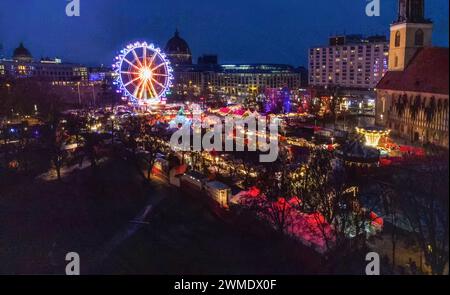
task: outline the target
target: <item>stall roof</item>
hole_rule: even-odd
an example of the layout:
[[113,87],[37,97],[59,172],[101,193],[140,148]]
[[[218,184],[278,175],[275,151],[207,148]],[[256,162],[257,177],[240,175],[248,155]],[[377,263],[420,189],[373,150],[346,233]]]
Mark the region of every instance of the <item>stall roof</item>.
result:
[[199,172],[195,171],[189,171],[184,174],[191,177],[192,177],[192,178],[200,180],[207,179],[207,178],[208,177],[203,174]]
[[217,181],[210,181],[212,182],[208,182],[207,185],[207,186],[220,190],[229,189],[231,188],[227,185],[221,182]]

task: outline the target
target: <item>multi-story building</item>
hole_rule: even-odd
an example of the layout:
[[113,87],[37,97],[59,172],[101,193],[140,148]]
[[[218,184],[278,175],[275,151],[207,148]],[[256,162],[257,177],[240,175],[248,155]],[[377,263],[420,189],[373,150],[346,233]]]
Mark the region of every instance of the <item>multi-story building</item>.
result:
[[204,55],[198,58],[198,64],[192,64],[192,58],[190,49],[186,41],[182,39],[178,33],[167,43],[166,52],[174,67],[174,73],[175,79],[172,93],[174,97],[197,97],[201,96],[219,98],[238,98],[243,101],[250,96],[256,97],[256,95],[263,93],[266,88],[288,88],[291,90],[298,90],[302,85],[302,74],[305,70],[297,69],[289,65],[269,64],[239,64],[219,65],[217,56],[213,55]]
[[391,129],[393,133],[414,143],[431,143],[449,148],[449,140],[449,48],[431,48],[432,30],[432,22],[424,17],[424,0],[409,1],[405,0],[399,0],[399,6],[398,19],[391,25],[390,56],[389,71],[380,82],[377,87],[376,118],[377,124]]
[[40,83],[45,83],[51,85],[51,91],[61,97],[61,99],[67,103],[95,104],[100,101],[105,92],[112,92],[111,83],[113,73],[111,69],[92,69],[80,64],[65,63],[60,59],[56,58],[52,59],[48,58],[43,58],[39,60],[35,60],[28,49],[21,43],[14,51],[11,59],[0,59],[0,79],[11,80],[28,78]]
[[214,98],[235,98],[239,101],[251,97],[255,98],[259,94],[264,93],[265,89],[270,88],[287,88],[294,92],[301,88],[302,75],[300,71],[288,65],[270,64],[235,64],[233,65],[191,65],[175,68],[175,80],[173,93],[182,97],[195,97],[202,96]]
[[0,59],[0,76],[15,78],[29,78],[33,77],[40,81],[50,82],[54,85],[66,85],[67,83],[78,82],[88,82],[89,78],[87,67],[77,64],[63,63],[61,59],[55,58],[54,59],[44,58],[36,62],[27,48],[21,43],[19,47],[15,49],[13,54],[12,59]]
[[287,87],[291,90],[298,90],[301,86],[301,73],[291,66],[287,65],[273,64],[238,64],[236,65],[220,65],[216,71],[204,72],[204,83],[203,88],[207,88],[211,93],[232,96],[245,96],[262,93],[267,88],[283,88]]
[[360,35],[347,35],[345,36],[336,36],[329,38],[329,45],[311,48],[309,52],[309,86],[315,86],[324,87],[328,86],[346,88],[350,88],[373,89],[386,72],[388,67],[388,57],[389,47],[385,36],[372,36],[366,38]]

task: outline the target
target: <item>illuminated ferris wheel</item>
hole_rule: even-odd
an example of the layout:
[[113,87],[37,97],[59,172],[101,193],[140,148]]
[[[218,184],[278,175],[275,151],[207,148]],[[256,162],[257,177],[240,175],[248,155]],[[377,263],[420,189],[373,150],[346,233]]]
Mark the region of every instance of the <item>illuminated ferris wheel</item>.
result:
[[116,58],[116,62],[113,67],[117,75],[116,83],[124,94],[130,99],[132,103],[143,104],[158,104],[165,100],[166,95],[172,85],[173,76],[172,73],[173,71],[165,54],[158,48],[151,44],[137,42],[124,48]]

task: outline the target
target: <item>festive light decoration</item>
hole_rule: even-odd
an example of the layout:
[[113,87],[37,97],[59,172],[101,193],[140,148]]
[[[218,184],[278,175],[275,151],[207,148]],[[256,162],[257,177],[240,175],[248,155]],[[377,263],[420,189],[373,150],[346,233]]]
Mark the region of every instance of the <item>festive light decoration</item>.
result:
[[115,62],[113,68],[117,75],[117,79],[115,83],[128,99],[135,104],[148,104],[152,105],[164,102],[167,94],[172,86],[173,75],[173,71],[165,54],[158,48],[151,44],[136,42],[121,50],[119,55],[115,58]]
[[375,128],[360,128],[356,127],[356,129],[357,133],[365,137],[365,145],[368,146],[377,148],[382,137],[387,136],[390,134],[390,130],[379,129]]

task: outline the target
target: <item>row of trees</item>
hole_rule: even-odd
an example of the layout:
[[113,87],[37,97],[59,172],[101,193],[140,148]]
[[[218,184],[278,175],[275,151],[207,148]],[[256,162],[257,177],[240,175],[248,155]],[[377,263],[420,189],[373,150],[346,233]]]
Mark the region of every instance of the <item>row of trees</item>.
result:
[[158,153],[163,153],[170,156],[170,152],[162,142],[163,140],[161,136],[161,130],[149,124],[147,118],[139,116],[132,116],[121,126],[123,127],[117,135],[124,146],[130,153],[131,157],[139,170],[141,161],[145,162],[146,172],[146,178],[150,179],[153,167],[157,159]]
[[[362,207],[357,189],[348,181],[344,168],[336,164],[333,154],[325,150],[319,149],[313,150],[309,162],[305,165],[295,167],[287,150],[283,149],[277,162],[258,169],[258,179],[248,179],[246,183],[247,187],[256,186],[264,198],[258,198],[258,202],[246,204],[248,209],[254,211],[272,224],[280,233],[286,234],[291,225],[290,212],[292,210],[308,214],[314,214],[326,244],[329,261],[338,264],[343,259],[359,250],[367,251],[367,244],[366,230],[374,220],[370,213],[375,209]],[[436,163],[425,165],[419,169],[405,169],[393,172],[389,182],[379,182],[381,187],[379,191],[380,202],[376,204],[377,208],[382,205],[385,209],[384,216],[389,216],[394,224],[392,232],[393,253],[397,237],[395,218],[401,215],[407,218],[413,229],[412,233],[425,256],[426,261],[431,267],[434,273],[443,273],[448,260],[448,166],[444,160],[437,158]],[[157,129],[148,125],[146,119],[141,117],[131,117],[122,130],[117,135],[129,151],[136,163],[144,159],[146,163],[148,179],[159,152],[168,152]],[[69,120],[66,125],[71,134],[86,141],[84,150],[90,159],[94,168],[97,155],[95,147],[100,143],[95,135],[83,134],[78,135],[77,131],[82,123]],[[56,131],[54,136],[47,136],[54,143],[53,162],[56,168],[61,166],[61,142]],[[191,153],[193,165],[199,167],[207,167],[201,154]],[[243,164],[242,169],[252,171]],[[326,232],[331,225],[332,233]]]
[[34,115],[37,109],[39,113],[45,120],[56,110],[60,111],[65,105],[78,105],[81,98],[81,103],[86,104],[109,104],[113,105],[120,101],[120,97],[112,83],[106,81],[102,84],[92,88],[82,87],[80,93],[80,88],[77,89],[76,84],[71,86],[54,86],[48,81],[44,81],[31,77],[29,78],[21,78],[17,79],[7,78],[0,78],[0,116],[10,116],[18,113],[21,115]]
[[49,116],[55,112],[61,109],[62,101],[60,96],[49,87],[48,83],[41,82],[34,79],[14,79],[10,80],[0,80],[0,116],[5,116],[10,117],[18,113],[21,115],[34,115],[37,108],[43,119],[50,119]]
[[[33,173],[31,174],[41,173],[51,165],[55,170],[58,180],[61,180],[61,169],[67,164],[77,161],[81,164],[85,156],[90,160],[93,167],[95,167],[98,159],[98,152],[101,145],[101,136],[96,133],[91,133],[86,131],[86,122],[83,118],[74,116],[64,117],[56,110],[48,113],[48,121],[41,125],[29,126],[25,123],[9,128],[5,127],[2,131],[2,143],[0,152],[3,154],[5,168],[9,166],[9,161],[17,162],[15,169],[26,174]],[[66,145],[77,144],[76,150],[67,150]]]
[[381,195],[385,210],[393,225],[391,234],[392,248],[392,265],[396,264],[395,260],[399,235],[398,224],[406,222],[414,238],[415,243],[423,254],[426,262],[434,274],[444,274],[448,267],[449,255],[449,189],[448,182],[449,176],[448,153],[444,152],[438,157],[434,157],[431,161],[419,166],[415,166],[392,169],[390,180],[379,181]]
[[358,251],[366,251],[366,230],[373,220],[370,216],[371,209],[363,208],[359,200],[357,189],[349,184],[345,176],[345,171],[334,163],[334,157],[328,150],[316,149],[312,151],[310,160],[307,164],[295,167],[287,151],[283,150],[279,156],[278,161],[264,168],[259,175],[256,187],[260,193],[260,196],[245,201],[244,206],[270,222],[273,227],[281,234],[287,234],[293,224],[292,213],[296,211],[302,214],[307,214],[315,219],[314,226],[318,227],[320,237],[325,243],[327,251],[326,259],[329,263],[330,271],[348,255],[353,255]]
[[[85,118],[77,116],[67,116],[63,118],[59,113],[54,113],[52,116],[52,120],[47,124],[45,126],[42,133],[42,140],[44,145],[50,153],[50,158],[57,175],[57,179],[61,181],[61,169],[67,164],[77,162],[81,166],[85,157],[89,162],[95,172],[100,155],[100,149],[103,143],[101,135],[97,133],[87,131],[86,126],[87,122]],[[73,151],[67,151],[64,147],[70,144],[76,144],[77,148]]]
[[[326,241],[327,253],[331,268],[358,252],[367,253],[367,231],[375,222],[373,212],[378,212],[377,218],[385,218],[391,225],[390,233],[393,246],[392,264],[395,268],[396,244],[399,238],[399,219],[405,219],[410,227],[409,235],[417,244],[434,274],[443,274],[448,266],[449,256],[448,240],[449,236],[449,186],[448,153],[443,153],[423,165],[392,170],[388,181],[376,181],[378,189],[373,199],[363,207],[358,189],[351,184],[344,168],[335,162],[333,154],[325,150],[313,150],[308,164],[294,169],[285,150],[280,156],[277,162],[265,168],[258,178],[256,186],[264,197],[245,205],[268,221],[281,233],[286,234],[293,220],[289,218],[291,210],[312,214],[316,218],[322,237]],[[331,234],[327,230],[331,228]]]

